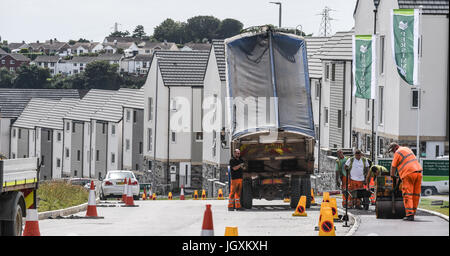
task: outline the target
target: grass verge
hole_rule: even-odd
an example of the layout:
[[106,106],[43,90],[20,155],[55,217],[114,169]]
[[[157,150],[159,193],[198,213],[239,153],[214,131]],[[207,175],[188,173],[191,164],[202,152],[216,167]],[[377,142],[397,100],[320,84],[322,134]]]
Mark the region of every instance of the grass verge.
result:
[[38,207],[38,212],[42,212],[63,209],[70,207],[79,205],[85,203],[87,203],[88,199],[89,193],[86,189],[81,186],[77,185],[72,185],[66,182],[62,181],[53,181],[49,182],[40,183],[37,193],[38,198],[39,202]]
[[[449,210],[448,205],[449,207],[449,202],[444,200],[443,205],[431,205],[432,200],[433,201],[437,201],[438,200],[426,199],[422,198],[419,205],[419,208],[421,208],[433,211],[438,212],[447,216],[449,216]],[[440,208],[443,206],[447,206],[447,208]]]

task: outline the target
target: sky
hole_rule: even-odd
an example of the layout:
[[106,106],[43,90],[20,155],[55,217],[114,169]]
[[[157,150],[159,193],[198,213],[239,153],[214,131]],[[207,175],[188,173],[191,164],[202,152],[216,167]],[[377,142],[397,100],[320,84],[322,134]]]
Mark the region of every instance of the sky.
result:
[[[270,4],[270,0],[113,0],[0,0],[3,12],[0,16],[0,36],[2,41],[7,39],[9,43],[23,41],[28,42],[43,41],[55,38],[60,41],[83,38],[97,42],[101,41],[114,30],[114,23],[118,23],[118,30],[123,31],[127,30],[131,33],[137,25],[143,25],[147,35],[153,34],[153,29],[167,18],[184,22],[191,17],[199,15],[211,15],[222,20],[226,18],[232,18],[241,21],[247,27],[268,24],[278,25],[278,5]],[[322,17],[319,15],[325,6],[334,10],[329,15],[335,20],[331,21],[331,33],[350,30],[354,24],[353,16],[356,0],[277,0],[282,2],[282,26],[295,28],[300,24],[305,33],[318,36]]]

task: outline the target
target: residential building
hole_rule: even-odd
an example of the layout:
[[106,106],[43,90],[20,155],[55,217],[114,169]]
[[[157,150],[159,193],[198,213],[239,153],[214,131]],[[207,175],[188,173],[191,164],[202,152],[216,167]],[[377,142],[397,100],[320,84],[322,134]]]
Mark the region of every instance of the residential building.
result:
[[121,73],[126,73],[138,75],[143,76],[147,74],[152,60],[153,55],[143,54],[138,54],[134,56],[121,59],[120,70]]
[[151,173],[156,191],[166,187],[179,188],[182,184],[186,188],[202,188],[202,142],[198,140],[197,133],[202,131],[202,112],[201,107],[204,78],[209,55],[209,51],[155,51],[144,88],[145,107],[144,112],[144,160],[147,168]]
[[[416,1],[399,0],[389,1],[357,0],[354,13],[356,35],[377,34],[377,55],[378,59],[377,72],[377,93],[375,103],[375,124],[377,135],[377,155],[386,156],[385,148],[390,142],[395,141],[403,145],[411,147],[416,153],[416,146],[418,113],[420,109],[420,147],[421,157],[432,158],[448,153],[448,66],[449,44],[449,2],[428,0]],[[419,79],[421,92],[420,94],[417,86],[410,86],[399,77],[393,57],[391,44],[392,40],[390,14],[392,9],[418,9],[423,5],[423,14],[421,28],[423,39]],[[353,108],[355,116],[354,117],[353,128],[355,136],[353,140],[355,146],[370,145],[372,120],[366,116],[372,116],[372,101],[356,98]],[[374,22],[376,13],[376,25]]]
[[22,65],[27,65],[30,63],[30,59],[21,54],[15,53],[12,53],[8,54],[4,54],[0,55],[0,68],[5,68],[9,70],[10,71],[14,72]]
[[55,75],[55,74],[59,73],[58,67],[58,63],[61,58],[60,56],[54,56],[40,55],[36,57],[36,59],[30,64],[34,64],[40,67],[49,69],[51,75]]
[[171,42],[163,41],[165,42],[155,42],[147,41],[143,41],[137,44],[137,45],[139,49],[139,54],[152,55],[155,51],[159,50],[163,50],[178,51],[179,49],[175,43]]
[[200,50],[204,50],[208,51],[210,50],[212,45],[209,43],[187,43],[179,50],[181,51],[185,51]]

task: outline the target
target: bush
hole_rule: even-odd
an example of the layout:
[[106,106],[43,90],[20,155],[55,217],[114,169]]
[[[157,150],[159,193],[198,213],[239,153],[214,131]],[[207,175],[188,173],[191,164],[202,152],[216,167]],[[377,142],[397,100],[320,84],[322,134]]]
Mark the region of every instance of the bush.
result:
[[38,211],[42,212],[63,209],[70,207],[79,205],[85,203],[87,203],[89,195],[89,191],[83,187],[78,185],[72,185],[64,181],[52,181],[41,183],[37,191],[38,202]]

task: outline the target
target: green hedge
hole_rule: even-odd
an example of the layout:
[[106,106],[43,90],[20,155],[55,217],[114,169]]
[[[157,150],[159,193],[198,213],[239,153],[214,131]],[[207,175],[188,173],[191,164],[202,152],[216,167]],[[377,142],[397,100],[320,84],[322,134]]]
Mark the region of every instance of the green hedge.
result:
[[38,201],[38,212],[42,212],[63,209],[70,207],[79,205],[85,203],[87,203],[89,195],[89,191],[83,187],[78,185],[72,185],[64,181],[53,181],[49,182],[45,182],[40,184],[37,191]]

